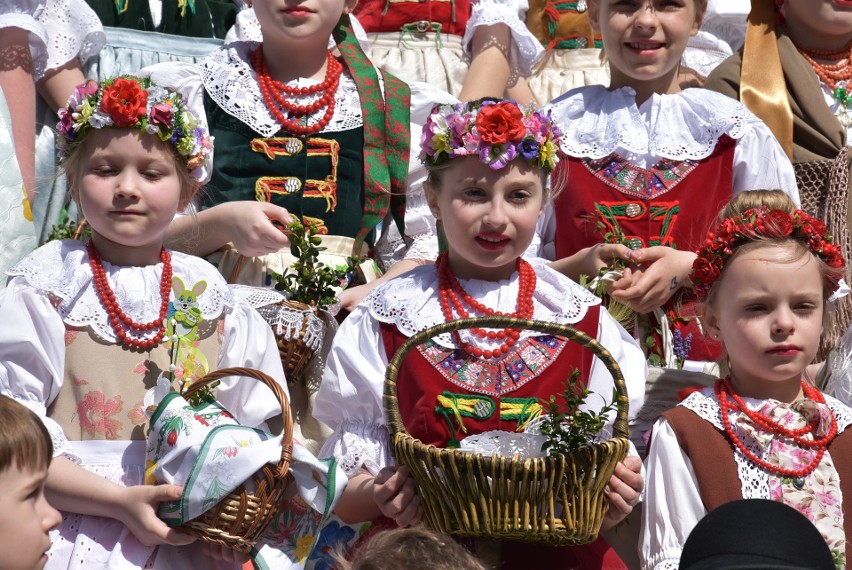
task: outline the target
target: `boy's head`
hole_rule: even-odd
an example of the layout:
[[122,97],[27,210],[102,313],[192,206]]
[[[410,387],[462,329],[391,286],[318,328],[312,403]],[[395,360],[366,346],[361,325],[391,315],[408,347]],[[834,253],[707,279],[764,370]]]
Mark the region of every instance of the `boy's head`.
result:
[[382,531],[373,536],[363,547],[356,552],[353,561],[347,561],[341,556],[337,556],[338,562],[337,568],[344,570],[389,570],[403,568],[410,570],[485,570],[485,565],[458,543],[448,536],[436,532],[422,526]]
[[43,568],[47,560],[46,552],[50,546],[48,531],[60,523],[60,514],[46,502],[43,491],[53,451],[51,439],[44,425],[36,415],[21,404],[4,396],[0,396],[0,490],[0,568],[7,570],[31,570],[35,568]]

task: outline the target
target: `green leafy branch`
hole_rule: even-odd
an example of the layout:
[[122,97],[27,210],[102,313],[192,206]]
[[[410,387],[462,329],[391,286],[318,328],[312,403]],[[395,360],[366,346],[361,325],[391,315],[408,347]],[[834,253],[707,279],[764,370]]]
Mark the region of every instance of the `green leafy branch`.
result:
[[294,218],[286,228],[285,232],[291,242],[291,252],[297,261],[282,274],[272,274],[276,282],[275,289],[289,293],[290,300],[323,309],[336,302],[338,288],[348,283],[350,275],[357,271],[358,259],[355,255],[347,258],[347,265],[343,268],[333,268],[319,261],[319,253],[327,248],[321,246],[322,240],[316,233],[316,228],[310,224],[306,225]]
[[569,455],[579,448],[592,442],[606,424],[610,413],[616,409],[617,392],[613,389],[612,401],[598,412],[579,409],[591,392],[580,381],[580,372],[575,368],[570,377],[566,380],[564,392],[560,395],[551,395],[548,400],[542,400],[543,407],[548,411],[539,427],[540,434],[547,437],[542,446],[542,451],[547,452],[550,456]]

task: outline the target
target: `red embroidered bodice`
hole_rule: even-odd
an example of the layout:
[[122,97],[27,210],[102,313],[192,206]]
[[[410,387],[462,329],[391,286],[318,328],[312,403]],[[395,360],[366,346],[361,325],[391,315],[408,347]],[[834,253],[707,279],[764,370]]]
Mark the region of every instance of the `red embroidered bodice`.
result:
[[[568,183],[554,202],[555,219],[559,221],[555,237],[556,257],[561,258],[602,241],[605,231],[620,232],[638,247],[662,245],[682,250],[695,250],[724,205],[732,197],[733,161],[736,141],[723,134],[710,156],[700,161],[679,161],[663,159],[649,169],[638,168],[616,154],[595,160],[570,157],[558,166],[568,168]],[[693,334],[689,360],[713,360],[719,349],[708,344],[692,321],[682,329],[682,335]],[[688,315],[694,308],[687,304],[682,310]],[[601,231],[597,224],[603,224],[606,229]]]
[[[540,336],[524,339],[517,343],[511,352],[498,359],[478,359],[458,350],[449,349],[429,342],[410,352],[400,368],[397,385],[400,414],[409,433],[425,443],[444,447],[467,436],[492,430],[516,431],[531,418],[532,405],[564,391],[566,382],[575,368],[579,370],[581,382],[586,385],[594,356],[592,352],[577,343],[550,336]],[[389,359],[407,339],[393,324],[381,323],[381,329],[386,352]],[[599,306],[592,306],[581,321],[573,326],[594,338],[598,332]],[[445,403],[449,401],[461,412],[463,426],[468,430],[463,433],[452,410]]]

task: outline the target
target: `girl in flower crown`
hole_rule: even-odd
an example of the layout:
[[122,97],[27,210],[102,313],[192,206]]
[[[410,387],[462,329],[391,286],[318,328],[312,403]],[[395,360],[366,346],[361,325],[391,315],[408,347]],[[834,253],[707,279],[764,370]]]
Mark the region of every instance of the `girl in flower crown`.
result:
[[[211,370],[235,365],[262,370],[286,387],[271,329],[251,307],[234,299],[216,269],[203,260],[163,248],[163,237],[176,212],[190,201],[207,171],[212,141],[177,92],[136,77],[127,76],[79,86],[58,123],[58,153],[72,193],[93,232],[87,245],[71,240],[49,242],[8,270],[9,283],[0,298],[0,391],[24,403],[41,417],[53,438],[55,453],[45,488],[54,505],[63,511],[63,520],[50,551],[48,568],[146,568],[235,567],[233,551],[206,548],[209,559],[192,543],[195,539],[168,527],[155,516],[158,503],[181,498],[181,488],[173,485],[145,486],[143,482],[146,469],[143,397],[164,375],[177,385],[191,381]],[[281,413],[263,385],[226,379],[218,388],[217,397],[244,425],[258,426]]]
[[703,300],[703,320],[708,334],[721,344],[729,363],[729,376],[689,396],[678,406],[664,413],[654,426],[647,460],[648,486],[644,504],[641,551],[645,568],[676,568],[683,544],[697,521],[716,506],[742,498],[761,498],[781,501],[799,510],[817,526],[831,549],[838,567],[844,567],[851,545],[850,520],[844,513],[843,498],[852,492],[852,429],[852,409],[816,389],[804,369],[814,360],[822,332],[827,298],[838,288],[845,262],[823,223],[796,209],[788,198],[778,205],[780,192],[766,197],[782,208],[754,207],[747,192],[734,197],[717,226],[704,238],[693,265],[692,279],[697,296]]
[[[645,367],[640,348],[600,305],[598,298],[538,260],[521,259],[533,236],[537,219],[548,199],[547,178],[557,161],[555,141],[558,131],[545,113],[521,109],[512,101],[484,100],[465,104],[435,107],[425,126],[420,156],[430,172],[426,188],[429,204],[446,237],[447,249],[434,265],[422,266],[373,291],[341,325],[330,353],[313,413],[335,430],[319,455],[337,457],[350,479],[336,513],[345,520],[362,521],[388,517],[402,527],[418,522],[422,511],[407,469],[394,466],[388,450],[388,434],[382,401],[384,374],[390,358],[405,340],[423,328],[464,317],[500,313],[571,325],[594,337],[613,353],[625,373],[632,406],[642,400]],[[539,400],[560,392],[572,366],[578,369],[583,383],[594,393],[587,405],[597,408],[610,400],[614,385],[607,369],[576,343],[531,332],[509,329],[440,335],[407,358],[398,376],[400,413],[409,433],[425,443],[445,447],[466,447],[469,436],[492,430],[516,432],[542,412]],[[604,526],[612,526],[629,513],[642,488],[638,456],[619,465],[610,484],[610,506]],[[596,564],[615,555],[599,542],[597,548],[566,551],[537,546],[548,568],[572,567],[577,562]],[[518,568],[528,548],[511,544],[500,554],[507,568]],[[457,415],[452,410],[481,400],[494,413]],[[521,417],[508,411],[512,403],[523,403]]]

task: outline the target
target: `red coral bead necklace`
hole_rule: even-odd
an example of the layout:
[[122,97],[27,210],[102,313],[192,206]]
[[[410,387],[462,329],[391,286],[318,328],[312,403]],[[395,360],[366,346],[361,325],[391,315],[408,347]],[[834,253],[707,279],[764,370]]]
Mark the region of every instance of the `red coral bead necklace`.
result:
[[[326,75],[323,81],[316,85],[305,87],[291,87],[272,78],[263,58],[263,47],[261,44],[252,55],[252,65],[256,72],[259,86],[267,107],[284,130],[300,136],[312,135],[321,131],[333,117],[335,105],[335,96],[343,69],[342,65],[329,51],[327,63]],[[295,97],[309,95],[315,95],[323,93],[315,102],[305,105],[298,105],[288,100],[286,96]],[[320,120],[309,126],[305,123],[307,116],[324,107],[327,107]],[[280,110],[284,108],[294,119],[290,119]]]
[[[93,241],[88,241],[87,250],[95,288],[100,301],[107,313],[112,328],[121,344],[134,349],[148,350],[159,344],[165,335],[165,321],[167,313],[172,279],[171,255],[162,247],[160,254],[160,258],[163,264],[163,268],[160,285],[161,301],[159,318],[147,323],[137,323],[120,308],[107,279],[100,255],[94,246]],[[151,338],[142,340],[130,336],[127,331],[130,330],[139,333],[145,333],[156,329],[157,333]]]
[[[802,428],[791,430],[761,413],[750,409],[734,389],[729,377],[716,382],[714,389],[716,395],[719,400],[723,425],[726,433],[735,446],[753,463],[772,473],[801,480],[816,469],[825,454],[827,447],[837,434],[837,424],[835,416],[831,412],[831,425],[827,434],[821,438],[805,439],[804,436],[812,433],[815,424],[811,423]],[[732,427],[730,421],[730,411],[741,412],[748,416],[758,429],[776,435],[783,436],[792,440],[801,447],[817,450],[813,462],[800,469],[784,469],[759,458],[747,449]],[[820,404],[825,404],[825,399],[818,390],[802,381],[802,388],[804,396]]]
[[[439,297],[444,317],[448,323],[455,319],[453,309],[457,312],[460,318],[467,318],[471,315],[465,308],[465,304],[481,316],[508,316],[527,319],[532,317],[534,309],[533,297],[537,278],[534,270],[530,264],[521,258],[517,258],[516,265],[519,276],[519,290],[516,311],[512,313],[505,313],[489,308],[472,298],[463,288],[449,266],[448,255],[445,251],[438,258],[436,262],[439,282]],[[492,349],[483,349],[462,341],[458,331],[453,331],[452,336],[455,343],[469,354],[476,357],[495,358],[507,354],[520,337],[520,331],[510,327],[497,331],[488,331],[478,328],[470,329],[471,333],[480,339],[497,340],[505,340],[499,347]]]

